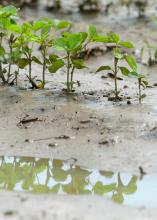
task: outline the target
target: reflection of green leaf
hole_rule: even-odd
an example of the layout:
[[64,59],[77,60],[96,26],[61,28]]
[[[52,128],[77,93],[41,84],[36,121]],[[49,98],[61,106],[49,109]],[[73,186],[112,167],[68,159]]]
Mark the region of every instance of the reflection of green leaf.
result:
[[115,201],[117,203],[122,204],[124,200],[124,198],[122,194],[120,193],[116,193],[118,194],[113,194],[112,198],[114,202]]
[[42,184],[35,184],[31,187],[33,187],[33,192],[38,193],[45,193],[49,191],[47,186],[46,186]]
[[114,190],[116,186],[116,183],[111,184],[107,185],[103,185],[103,183],[99,181],[99,182],[96,183],[93,189],[94,189],[94,193],[101,195],[105,193],[106,193],[110,192]]
[[50,191],[53,193],[58,193],[60,186],[60,184],[56,184],[55,187],[54,185]]
[[112,178],[114,174],[113,172],[109,171],[99,171],[99,173],[103,176],[110,178]]
[[65,171],[62,169],[63,163],[61,160],[54,160],[53,163],[53,170],[52,168],[53,177],[55,180],[56,181],[60,182],[58,181],[64,181],[66,180],[68,175],[68,171]]
[[137,190],[137,184],[136,186],[138,178],[137,176],[133,176],[130,181],[128,185],[127,187],[126,185],[126,188],[124,192],[126,194],[132,194],[136,192]]
[[[137,185],[138,177],[134,176],[131,177],[129,182],[125,186],[122,180],[119,172],[117,178],[116,182],[112,182],[106,186],[105,181],[106,178],[112,178],[114,174],[113,172],[103,171],[99,171],[99,177],[101,174],[101,178],[96,179],[94,187],[92,182],[90,182],[93,171],[82,168],[81,167],[68,164],[66,164],[61,160],[54,160],[52,161],[48,159],[28,158],[27,157],[19,158],[15,157],[8,161],[4,156],[1,160],[0,169],[0,189],[5,189],[14,190],[16,185],[20,186],[22,191],[23,190],[39,193],[45,193],[47,192],[58,193],[61,188],[64,193],[71,194],[94,194],[103,195],[106,193],[113,194],[112,198],[115,202],[122,203],[124,200],[124,194],[128,195],[135,193],[137,189]],[[103,178],[104,182],[98,181]]]

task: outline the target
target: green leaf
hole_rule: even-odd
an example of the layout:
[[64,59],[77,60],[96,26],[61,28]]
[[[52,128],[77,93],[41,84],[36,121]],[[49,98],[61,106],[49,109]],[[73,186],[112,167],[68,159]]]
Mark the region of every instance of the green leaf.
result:
[[91,41],[94,37],[95,36],[97,35],[97,31],[95,26],[94,25],[90,25],[88,31],[88,37]]
[[130,71],[125,67],[119,67],[121,71],[122,75],[127,76],[129,75]]
[[114,201],[119,204],[122,204],[124,200],[124,198],[122,194],[120,193],[116,193],[118,194],[114,194],[112,197],[113,201]]
[[49,68],[49,71],[52,73],[56,73],[60,68],[64,66],[64,61],[62,60],[58,60],[52,64]]
[[109,43],[109,38],[107,36],[97,35],[93,37],[92,41],[95,42],[99,42],[102,43],[100,42],[105,43]]
[[126,48],[134,48],[134,45],[130,42],[128,42],[122,41],[118,44]]
[[118,59],[122,59],[123,58],[123,54],[122,56],[121,52],[119,48],[114,48],[114,57]]
[[69,51],[69,52],[77,50],[82,44],[82,42],[83,38],[82,33],[74,33],[76,34],[64,33],[66,34],[62,37],[55,40],[53,44],[54,48],[58,50],[62,50]]
[[18,65],[20,69],[24,69],[29,63],[27,59],[25,58],[23,58],[19,60]]
[[51,54],[49,57],[50,62],[53,63],[56,61],[58,61],[56,60],[60,57],[59,56],[55,54]]
[[33,24],[33,29],[34,31],[38,31],[40,29],[44,26],[44,22],[41,20],[37,20],[39,21],[35,21]]
[[96,72],[99,72],[107,70],[112,70],[110,66],[101,66],[101,68],[100,66]]
[[131,71],[129,75],[136,77],[138,77],[139,76],[137,72],[133,71],[132,72]]
[[147,95],[146,94],[142,94],[141,99],[144,99]]
[[84,65],[84,61],[81,59],[72,59],[72,62],[75,68],[78,69],[83,69],[87,67]]
[[72,23],[68,21],[60,20],[56,19],[55,21],[54,19],[54,25],[55,29],[59,30],[62,29],[69,28],[72,24]]
[[148,81],[144,80],[142,80],[143,86],[144,87],[146,88],[148,85],[149,84]]
[[115,183],[107,185],[103,185],[102,182],[98,181],[95,185],[93,189],[94,189],[94,193],[101,195],[103,195],[105,193],[111,192],[115,189],[116,185]]
[[38,64],[40,65],[44,65],[42,63],[37,57],[33,56],[32,58],[32,62],[33,61]]
[[110,43],[114,43],[118,44],[120,40],[120,38],[118,34],[112,33],[110,34],[108,34],[109,41]]
[[0,56],[4,56],[5,52],[5,50],[1,45],[0,47]]
[[136,61],[134,57],[130,55],[125,55],[125,57],[124,57],[129,66],[131,67],[133,71],[137,72],[137,65]]

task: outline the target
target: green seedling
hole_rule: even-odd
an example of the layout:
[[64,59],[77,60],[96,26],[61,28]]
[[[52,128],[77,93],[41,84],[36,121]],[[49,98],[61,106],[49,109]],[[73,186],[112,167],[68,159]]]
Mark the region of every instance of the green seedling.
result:
[[[16,39],[16,37],[14,33],[16,33],[19,31],[19,27],[16,23],[16,21],[18,17],[17,15],[18,11],[19,10],[12,6],[6,6],[8,7],[0,8],[0,47],[1,53],[0,58],[1,56],[0,63],[0,75],[3,82],[3,83],[7,83],[9,84],[10,79],[12,75],[11,73],[11,69],[13,62],[13,44],[15,43]],[[8,42],[9,50],[8,54],[7,52],[3,45],[5,40],[9,41]],[[8,71],[4,70],[3,71],[2,64],[6,64],[7,63],[9,64]],[[6,78],[4,74],[4,72],[5,74],[7,71],[7,76]]]
[[21,27],[21,32],[14,45],[14,47],[19,48],[20,48],[22,54],[19,60],[18,61],[18,65],[19,69],[23,69],[28,66],[28,72],[27,77],[29,81],[32,86],[32,88],[38,88],[38,87],[34,80],[37,77],[33,78],[32,75],[32,63],[34,62],[38,62],[35,60],[37,60],[35,56],[33,54],[36,37],[33,31],[33,25],[27,22],[25,23],[23,23]]
[[146,97],[146,94],[142,94],[142,86],[145,90],[147,88],[148,84],[148,83],[144,75],[138,73],[137,63],[134,57],[132,56],[130,56],[126,55],[125,58],[126,62],[127,62],[131,69],[130,73],[129,74],[129,75],[134,77],[137,78],[138,86],[138,94],[139,104],[141,104],[143,99]]
[[99,67],[99,69],[95,72],[106,71],[111,71],[113,74],[114,83],[115,87],[114,91],[115,97],[115,101],[121,100],[120,99],[119,95],[120,93],[120,92],[118,88],[118,84],[117,82],[119,71],[121,71],[122,75],[127,76],[128,76],[129,72],[130,72],[126,66],[122,65],[120,65],[120,61],[125,60],[125,55],[123,52],[123,50],[124,48],[131,49],[134,47],[132,43],[123,41],[121,41],[119,35],[115,34],[109,34],[106,36],[100,36],[100,35],[95,37],[94,41],[98,42],[102,42],[112,44],[114,47],[113,51],[113,55],[114,61],[113,66],[103,66]]
[[66,67],[67,71],[67,77],[66,84],[67,90],[66,88],[67,93],[69,93],[73,92],[73,85],[75,84],[74,79],[74,73],[76,69],[82,69],[86,68],[85,63],[84,65],[84,60],[78,58],[81,51],[82,53],[83,49],[85,49],[90,42],[91,42],[95,35],[97,35],[96,29],[92,24],[89,28],[88,33],[84,32],[75,33],[73,34],[67,33],[67,32],[62,35],[64,36],[55,40],[53,45],[56,50],[63,51],[65,52],[65,57],[58,59],[58,56],[56,59],[54,63],[49,67],[49,71],[53,73],[54,72],[55,72],[60,68],[64,66]]
[[33,29],[37,32],[35,38],[35,42],[39,44],[40,46],[41,53],[42,57],[42,61],[41,61],[36,57],[34,57],[34,61],[38,64],[42,65],[43,69],[42,74],[41,88],[42,87],[43,89],[46,83],[45,78],[45,73],[47,68],[50,63],[51,65],[51,57],[52,56],[48,57],[48,49],[53,46],[52,45],[54,38],[55,33],[60,30],[71,27],[71,23],[67,21],[57,20],[52,21],[51,19],[47,18],[44,19],[36,21],[33,25]]

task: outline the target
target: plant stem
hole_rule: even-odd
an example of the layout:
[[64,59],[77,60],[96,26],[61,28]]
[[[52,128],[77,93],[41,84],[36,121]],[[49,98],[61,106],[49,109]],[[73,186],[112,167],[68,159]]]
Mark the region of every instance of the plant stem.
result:
[[5,84],[6,82],[3,72],[2,63],[0,63],[0,78],[1,78],[3,83]]
[[141,104],[142,100],[141,96],[142,98],[141,93],[141,78],[138,78],[138,82],[139,92],[139,104]]
[[73,78],[75,67],[73,65],[71,73],[71,92],[73,89]]
[[[9,84],[9,81],[11,74],[12,61],[12,57],[10,59],[10,60],[8,72],[7,81]],[[12,47],[10,43],[9,45],[10,52],[10,56],[12,56]]]
[[20,69],[19,66],[16,74],[16,87],[18,84],[18,77]]
[[32,79],[31,73],[32,71],[32,63],[31,56],[29,56],[29,79]]
[[115,56],[114,61],[114,75],[115,89],[115,97],[117,101],[118,99],[118,93],[119,95],[117,82],[118,66],[118,60]]
[[42,78],[43,89],[45,86],[45,78],[46,64],[46,49],[47,48],[43,47],[43,54],[42,52],[43,56],[43,70],[42,74],[43,80]]
[[70,88],[70,79],[69,81],[70,75],[70,54],[68,51],[67,62],[68,62],[67,65],[67,93],[70,93],[71,89]]

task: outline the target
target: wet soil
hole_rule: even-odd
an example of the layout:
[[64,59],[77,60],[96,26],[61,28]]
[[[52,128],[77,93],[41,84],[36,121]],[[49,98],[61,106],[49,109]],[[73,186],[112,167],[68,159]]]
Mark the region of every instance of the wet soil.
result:
[[[156,105],[157,93],[157,89],[154,85],[157,81],[156,75],[157,69],[157,64],[150,67],[144,65],[139,62],[139,70],[146,75],[150,86],[145,92],[147,96],[143,101],[142,105],[138,105],[137,92],[137,84],[135,79],[129,79],[119,80],[118,83],[123,100],[119,102],[108,101],[108,97],[112,97],[113,81],[108,77],[106,73],[95,74],[95,70],[102,64],[112,64],[112,51],[101,54],[96,54],[85,61],[89,68],[81,72],[79,70],[75,76],[75,80],[80,82],[81,86],[76,86],[74,94],[68,96],[62,90],[64,87],[65,75],[62,71],[53,76],[47,72],[47,78],[50,82],[45,90],[24,90],[27,86],[27,82],[23,83],[24,75],[27,71],[21,72],[19,87],[0,87],[0,155],[25,156],[32,156],[45,158],[69,160],[75,159],[77,165],[103,170],[111,170],[114,172],[125,172],[135,175],[141,175],[141,169],[147,174],[152,175],[156,174],[157,170],[156,157],[157,159],[157,109]],[[6,192],[8,193],[0,192],[0,202],[2,205],[0,208],[2,219],[8,219],[11,215],[13,219],[44,219],[60,219],[105,219],[119,219],[123,220],[136,219],[156,219],[157,215],[157,210],[143,207],[135,208],[121,207],[112,203],[104,198],[96,197],[84,197],[41,195],[35,195]],[[82,15],[78,14],[53,14],[49,12],[48,16],[75,20],[75,24],[72,30],[86,30],[88,23],[93,23],[97,25],[99,31],[103,32],[114,31],[120,34],[122,39],[133,41],[136,47],[137,56],[146,39],[155,44],[157,37],[157,29],[147,17],[146,20],[138,20],[135,13],[126,18],[126,12],[125,8],[116,10],[116,18],[113,10],[109,16],[105,16],[103,13],[97,14]],[[23,17],[31,19],[42,14],[45,17],[46,11],[25,9]],[[40,76],[40,67],[34,65],[33,74]],[[143,63],[149,59],[146,51]],[[152,15],[152,11],[148,8],[147,15]],[[99,47],[105,50],[104,45]],[[95,44],[91,46],[95,48]],[[20,205],[20,209],[16,208]]]

